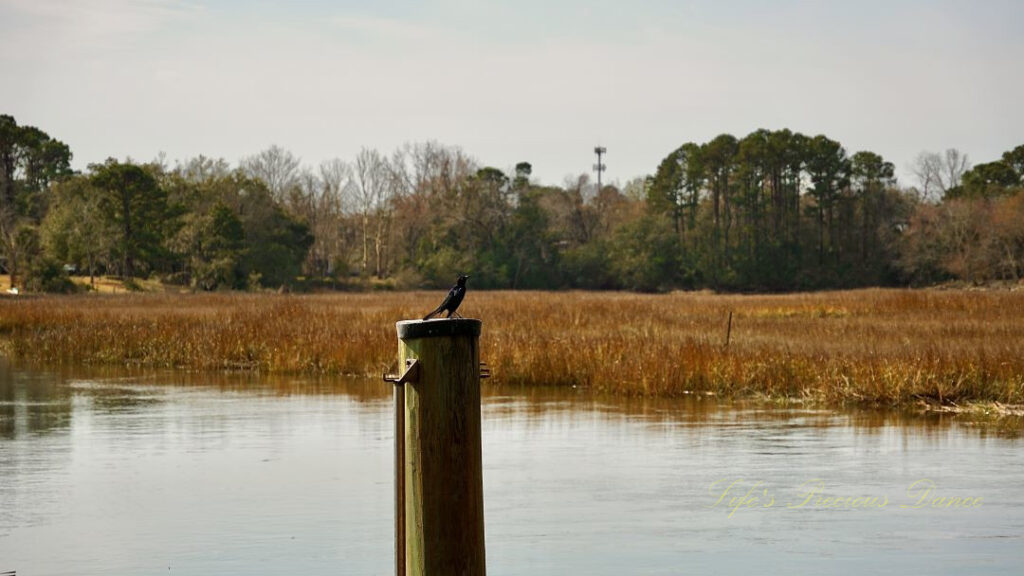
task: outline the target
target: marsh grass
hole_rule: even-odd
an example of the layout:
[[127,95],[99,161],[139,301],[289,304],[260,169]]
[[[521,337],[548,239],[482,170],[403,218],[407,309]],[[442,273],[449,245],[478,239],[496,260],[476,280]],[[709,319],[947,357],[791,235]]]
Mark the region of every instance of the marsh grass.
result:
[[[906,404],[918,402],[947,405],[971,402],[1024,403],[1024,293],[1007,291],[944,291],[862,290],[794,295],[727,296],[698,293],[647,295],[616,293],[471,292],[460,312],[484,320],[480,356],[492,367],[492,384],[572,386],[621,395],[658,396],[706,395],[800,399],[834,403]],[[394,322],[419,317],[436,305],[437,292],[315,295],[209,294],[195,295],[141,294],[0,299],[0,351],[15,357],[53,362],[285,373],[378,375],[394,361],[397,346]],[[734,313],[730,345],[724,346],[728,312]]]

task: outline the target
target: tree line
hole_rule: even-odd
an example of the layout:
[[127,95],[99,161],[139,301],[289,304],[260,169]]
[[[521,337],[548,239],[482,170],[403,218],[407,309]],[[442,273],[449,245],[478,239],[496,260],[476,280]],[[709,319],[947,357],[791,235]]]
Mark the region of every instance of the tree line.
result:
[[476,287],[518,289],[620,289],[646,291],[693,289],[776,291],[963,281],[1019,280],[1024,271],[1024,144],[997,160],[973,166],[961,152],[923,153],[914,164],[917,187],[899,187],[893,165],[871,151],[850,153],[836,140],[781,130],[759,130],[740,138],[725,134],[704,143],[687,142],[668,154],[650,176],[598,189],[584,173],[557,186],[538,185],[527,161],[504,170],[481,165],[461,149],[432,142],[407,144],[389,153],[364,148],[352,160],[333,159],[312,167],[276,145],[232,164],[200,156],[171,164],[162,158],[149,162],[111,160],[73,172],[70,147],[43,132],[0,115],[0,266],[16,286],[38,291],[73,291],[69,273],[116,276],[130,286],[143,277],[200,290],[279,288],[299,289],[387,287],[406,288],[446,285],[460,272],[471,273]]

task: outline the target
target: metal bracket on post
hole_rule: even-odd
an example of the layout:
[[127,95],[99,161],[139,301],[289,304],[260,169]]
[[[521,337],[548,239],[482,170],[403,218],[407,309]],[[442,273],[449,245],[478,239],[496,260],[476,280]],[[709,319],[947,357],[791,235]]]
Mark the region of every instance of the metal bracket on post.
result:
[[[398,386],[408,383],[414,383],[418,381],[419,371],[419,366],[418,359],[408,359],[405,371],[400,375],[382,373],[382,381],[391,382]],[[491,377],[491,371],[486,362],[480,362],[479,367],[479,378],[484,379]]]
[[410,359],[405,363],[407,364],[404,372],[400,375],[391,375],[384,373],[382,375],[382,379],[387,382],[391,382],[397,385],[402,385],[408,382],[413,383],[418,382],[419,368],[418,359]]

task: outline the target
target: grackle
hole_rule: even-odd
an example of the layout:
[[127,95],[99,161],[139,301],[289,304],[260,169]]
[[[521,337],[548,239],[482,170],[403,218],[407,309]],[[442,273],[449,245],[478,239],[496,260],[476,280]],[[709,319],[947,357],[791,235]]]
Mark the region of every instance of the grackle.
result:
[[429,320],[447,309],[449,319],[454,312],[455,313],[465,296],[466,290],[466,281],[469,275],[460,275],[457,280],[457,284],[451,288],[441,305],[423,318],[423,320]]

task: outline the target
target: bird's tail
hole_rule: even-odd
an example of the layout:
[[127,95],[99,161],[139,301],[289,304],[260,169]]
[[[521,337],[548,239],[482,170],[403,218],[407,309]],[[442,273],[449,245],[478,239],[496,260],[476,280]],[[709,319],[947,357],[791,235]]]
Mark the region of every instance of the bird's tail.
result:
[[430,319],[437,315],[441,312],[443,311],[443,306],[439,307],[425,316],[423,319],[425,321]]

